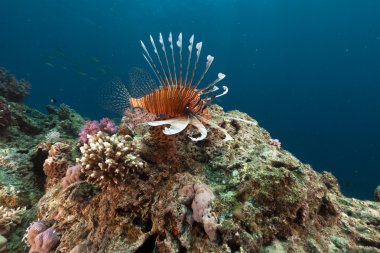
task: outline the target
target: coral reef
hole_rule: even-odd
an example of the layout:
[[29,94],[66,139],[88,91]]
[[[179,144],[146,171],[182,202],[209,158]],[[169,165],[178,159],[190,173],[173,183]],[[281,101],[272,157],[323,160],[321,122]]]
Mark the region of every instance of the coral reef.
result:
[[[49,218],[61,235],[61,240],[56,252],[77,252],[84,249],[90,252],[271,252],[324,252],[359,251],[377,252],[380,248],[380,233],[376,227],[380,219],[380,203],[358,200],[345,197],[341,194],[336,180],[331,173],[317,173],[308,165],[302,163],[275,142],[271,143],[271,137],[264,129],[235,120],[221,118],[214,123],[232,133],[234,140],[226,143],[221,131],[211,131],[205,141],[192,143],[184,133],[171,140],[174,149],[165,149],[165,146],[155,145],[149,131],[143,131],[145,135],[123,135],[119,133],[111,136],[101,132],[89,137],[88,144],[81,146],[82,156],[78,161],[82,168],[87,181],[78,181],[64,191],[59,191],[60,186],[51,187],[40,201],[38,218]],[[142,167],[131,170],[129,157],[130,153],[143,163]],[[245,114],[235,111],[228,113],[237,118],[251,120]],[[212,110],[223,116],[223,110],[215,105]],[[160,155],[167,158],[167,153],[171,153],[173,159],[160,159]],[[126,146],[128,153],[121,153]]]
[[[37,112],[24,105],[5,100],[12,115],[12,124],[2,130],[0,137],[0,206],[4,206],[1,210],[23,210],[4,235],[0,235],[0,251],[25,252],[25,244],[20,243],[27,227],[34,221],[27,230],[26,240],[30,246],[30,252],[271,252],[380,252],[380,202],[364,201],[346,197],[341,194],[337,180],[331,173],[314,171],[310,165],[304,164],[284,149],[263,128],[236,119],[255,121],[246,114],[236,111],[226,113],[219,106],[213,106],[209,109],[220,116],[211,121],[230,133],[234,140],[225,143],[223,132],[210,130],[206,139],[198,142],[193,142],[186,136],[195,129],[189,128],[182,133],[164,141],[157,142],[158,130],[150,130],[148,126],[139,125],[139,119],[127,113],[124,117],[122,126],[117,133],[98,132],[86,135],[87,141],[78,151],[78,134],[85,121],[68,106],[48,107],[48,115]],[[77,165],[70,167],[76,157]]]
[[0,68],[0,94],[4,97],[13,102],[21,102],[29,93],[30,88],[30,84],[26,81],[22,79],[21,80],[17,80],[15,76],[5,69],[4,68]]
[[[44,189],[47,179],[43,169],[44,160],[48,157],[48,151],[53,144],[58,141],[69,144],[70,148],[66,157],[73,158],[78,157],[77,145],[78,141],[77,137],[80,129],[83,125],[85,121],[81,116],[74,111],[70,109],[68,118],[62,120],[58,114],[60,107],[56,108],[50,106],[49,114],[47,115],[32,109],[12,99],[2,97],[8,94],[0,91],[0,102],[6,104],[11,116],[11,123],[6,127],[0,129],[0,206],[4,206],[4,208],[15,210],[25,210],[20,223],[15,226],[11,226],[10,232],[0,237],[0,248],[5,252],[25,252],[25,245],[20,242],[25,230],[32,221],[37,219],[37,206],[38,200],[44,195]],[[56,139],[57,135],[52,133],[59,133],[59,139]],[[73,159],[70,163],[75,163]]]

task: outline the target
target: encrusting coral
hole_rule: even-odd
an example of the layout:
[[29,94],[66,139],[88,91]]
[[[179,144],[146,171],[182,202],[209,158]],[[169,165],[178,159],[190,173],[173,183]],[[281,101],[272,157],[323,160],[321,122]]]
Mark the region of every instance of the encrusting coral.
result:
[[217,230],[217,221],[215,217],[210,214],[211,207],[210,206],[212,201],[215,197],[211,190],[207,185],[198,183],[184,186],[180,191],[180,195],[186,196],[188,198],[192,199],[191,207],[192,211],[192,216],[188,220],[189,223],[192,224],[193,220],[202,224],[206,233],[211,241],[215,241],[217,238],[216,232]]
[[76,165],[67,169],[66,174],[66,175],[62,180],[62,186],[64,189],[75,182],[79,181],[80,179],[82,167],[80,165]]
[[4,235],[8,234],[11,230],[12,228],[21,223],[21,221],[26,211],[26,207],[22,208],[19,207],[15,209],[11,208],[8,208],[4,206],[0,206],[0,235]]
[[82,170],[86,176],[87,180],[90,182],[96,183],[102,187],[106,187],[110,185],[119,185],[127,181],[131,177],[139,174],[144,167],[144,163],[135,152],[136,146],[131,137],[127,135],[121,135],[115,134],[110,136],[101,131],[99,131],[95,136],[88,135],[88,144],[85,144],[80,148],[82,155],[81,159],[77,159],[77,163],[81,164],[83,169]]

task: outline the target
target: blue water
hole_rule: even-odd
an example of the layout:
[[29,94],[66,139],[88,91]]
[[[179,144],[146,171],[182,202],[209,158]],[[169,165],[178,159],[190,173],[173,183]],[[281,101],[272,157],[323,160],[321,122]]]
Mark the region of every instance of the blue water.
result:
[[127,70],[136,65],[149,69],[142,56],[139,39],[148,40],[150,33],[158,38],[158,32],[177,34],[182,31],[186,40],[193,33],[204,42],[203,56],[209,53],[216,57],[208,76],[212,80],[219,71],[228,75],[224,82],[230,89],[230,93],[217,102],[227,109],[238,109],[246,112],[259,121],[260,125],[269,130],[273,137],[281,140],[283,147],[319,171],[331,171],[339,180],[343,192],[347,195],[365,199],[372,199],[374,189],[380,182],[380,1],[370,0],[366,1],[340,0],[335,1],[275,0],[240,1],[236,0],[170,1],[138,1],[74,0],[68,1],[48,0],[26,1],[0,1],[0,64],[19,76],[28,79],[33,85],[32,93],[26,100],[27,104],[43,111],[51,98],[67,104],[86,116],[96,118],[112,114],[103,110],[99,102],[97,89],[115,76],[128,80]]

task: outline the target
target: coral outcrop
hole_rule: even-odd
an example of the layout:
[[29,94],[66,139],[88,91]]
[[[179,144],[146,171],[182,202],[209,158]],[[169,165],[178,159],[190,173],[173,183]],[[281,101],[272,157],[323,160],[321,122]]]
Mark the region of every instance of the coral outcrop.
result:
[[[225,143],[223,132],[211,130],[205,140],[193,143],[187,136],[194,129],[190,128],[166,142],[157,143],[148,127],[139,124],[140,117],[128,119],[129,113],[125,115],[122,126],[117,133],[110,134],[101,131],[86,137],[88,142],[79,148],[78,134],[85,121],[68,106],[49,107],[47,115],[35,111],[20,104],[7,101],[14,123],[4,129],[0,137],[0,205],[8,210],[26,207],[19,224],[0,237],[0,251],[25,252],[25,244],[21,244],[21,239],[30,223],[35,220],[26,232],[29,252],[265,252],[380,252],[380,202],[364,201],[346,197],[341,193],[336,178],[329,172],[318,173],[282,148],[279,141],[271,138],[270,134],[259,126],[235,119],[255,121],[246,114],[236,111],[226,113],[219,106],[212,106],[210,110],[219,115],[213,122],[230,133],[234,140]],[[66,162],[65,169],[53,170],[52,163],[62,159]],[[49,178],[54,178],[48,188],[44,187]],[[78,158],[76,166],[68,167],[75,162],[74,158]]]
[[[218,131],[211,131],[206,140],[194,143],[187,138],[187,133],[183,133],[172,140],[173,148],[166,149],[161,145],[155,146],[148,129],[128,135],[119,133],[110,135],[99,132],[89,137],[88,143],[81,147],[82,157],[77,161],[82,167],[86,180],[78,181],[62,192],[59,185],[48,190],[40,202],[38,215],[39,219],[48,219],[62,236],[56,252],[76,252],[82,248],[90,252],[321,252],[338,252],[353,251],[376,252],[380,250],[380,232],[377,227],[380,221],[380,203],[347,198],[341,194],[337,181],[331,173],[317,173],[308,165],[302,163],[279,145],[279,141],[273,141],[268,132],[258,126],[229,118],[238,118],[254,121],[245,114],[234,111],[214,122],[231,133],[234,141],[224,142],[224,135]],[[215,106],[211,109],[220,115],[226,115],[220,107]],[[141,162],[144,166],[133,168],[131,161]]]
[[4,97],[13,102],[21,102],[25,96],[26,97],[29,93],[30,87],[31,87],[29,83],[23,79],[19,80],[17,80],[15,76],[5,69],[4,68],[0,68],[0,94]]

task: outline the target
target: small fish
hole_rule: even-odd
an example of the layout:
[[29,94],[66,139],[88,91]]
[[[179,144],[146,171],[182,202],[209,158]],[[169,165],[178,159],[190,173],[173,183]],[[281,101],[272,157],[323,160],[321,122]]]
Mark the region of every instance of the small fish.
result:
[[53,98],[51,98],[50,101],[50,103],[54,104],[58,102],[57,99]]
[[63,49],[59,48],[57,48],[54,50],[54,54],[61,57],[62,58],[66,58],[66,54]]
[[87,73],[79,71],[76,73],[80,76],[87,76]]
[[89,56],[89,58],[92,62],[96,63],[100,63],[100,61],[97,57],[93,56]]
[[45,62],[45,66],[46,65],[52,68],[56,68],[55,67],[52,63],[48,62]]
[[99,72],[104,75],[108,73],[107,72],[104,68],[98,68],[98,72]]

